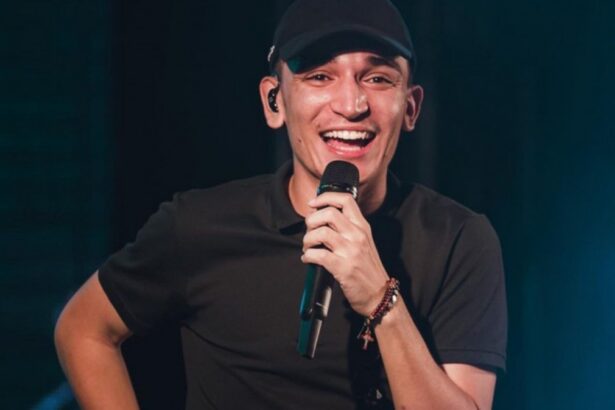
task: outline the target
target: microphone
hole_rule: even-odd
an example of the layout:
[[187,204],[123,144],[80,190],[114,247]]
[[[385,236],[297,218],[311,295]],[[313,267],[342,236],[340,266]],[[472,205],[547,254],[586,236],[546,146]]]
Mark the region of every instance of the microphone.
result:
[[[297,349],[302,356],[313,359],[314,357],[322,325],[327,316],[331,299],[332,289],[335,282],[332,275],[319,265],[309,264],[300,305],[300,329]],[[353,164],[343,161],[332,161],[326,167],[317,191],[317,195],[326,192],[343,192],[350,193],[356,201],[358,195],[359,175],[358,169]]]

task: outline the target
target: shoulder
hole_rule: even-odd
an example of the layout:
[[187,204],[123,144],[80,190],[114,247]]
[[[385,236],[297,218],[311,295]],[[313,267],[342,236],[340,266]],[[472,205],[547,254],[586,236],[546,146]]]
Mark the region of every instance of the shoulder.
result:
[[239,209],[251,208],[259,204],[259,201],[263,201],[269,194],[274,175],[272,174],[266,174],[232,181],[208,188],[192,189],[174,194],[173,201],[177,208],[183,212],[203,212],[217,214],[232,212]]
[[435,229],[444,230],[452,232],[456,231],[468,223],[473,223],[474,220],[486,219],[483,215],[479,214],[456,201],[448,197],[420,184],[414,183],[405,185],[403,190],[405,194],[400,207],[400,213],[429,229]]
[[431,214],[435,216],[445,216],[449,218],[462,220],[477,215],[474,211],[454,200],[423,185],[417,183],[407,184],[405,190],[407,194],[404,201],[404,205],[415,208],[417,212]]
[[271,192],[274,181],[274,175],[260,175],[254,177],[227,182],[210,188],[193,189],[176,193],[171,201],[161,204],[161,210],[165,208],[172,221],[176,235],[182,242],[195,240],[202,241],[206,238],[218,238],[223,234],[252,229],[261,229],[268,226],[271,216]]
[[444,254],[448,254],[458,243],[460,239],[464,242],[469,242],[479,246],[484,246],[488,244],[499,247],[499,240],[491,224],[486,216],[476,212],[450,198],[420,184],[413,183],[402,185],[402,198],[396,214],[396,218],[402,226],[407,238],[416,246],[418,242],[424,250],[438,250]]

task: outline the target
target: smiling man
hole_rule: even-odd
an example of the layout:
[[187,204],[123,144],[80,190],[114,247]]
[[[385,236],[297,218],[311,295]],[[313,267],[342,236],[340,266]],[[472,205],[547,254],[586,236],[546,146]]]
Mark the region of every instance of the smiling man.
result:
[[332,34],[321,40],[326,44],[320,54],[290,60],[293,70],[286,64],[278,64],[281,72],[276,76],[264,78],[261,83],[261,95],[264,101],[274,92],[280,103],[275,111],[265,105],[265,113],[269,125],[275,129],[286,125],[293,152],[293,175],[290,181],[289,193],[295,209],[304,215],[307,211],[305,205],[309,197],[313,196],[325,166],[331,161],[341,159],[351,161],[359,170],[362,194],[360,200],[364,213],[371,213],[383,202],[386,190],[387,169],[396,149],[401,130],[411,131],[418,116],[423,94],[422,87],[409,85],[410,77],[410,63],[401,56],[383,56],[377,53],[387,49],[365,39],[365,50],[373,47],[374,51],[347,51],[353,44],[363,44],[359,34],[348,37],[346,33]]
[[[273,128],[286,128],[294,157],[276,173],[230,183],[210,189],[179,193],[152,216],[133,242],[108,259],[71,300],[59,319],[55,334],[59,357],[83,408],[137,408],[137,403],[118,347],[131,333],[145,333],[170,321],[181,326],[187,381],[186,408],[338,409],[389,408],[434,409],[489,409],[492,403],[497,370],[505,367],[506,315],[504,280],[498,239],[486,218],[420,185],[401,183],[387,171],[402,131],[412,131],[419,115],[424,90],[412,81],[416,59],[404,20],[388,0],[297,0],[284,15],[276,31],[269,58],[272,73],[259,83],[266,122]],[[310,361],[297,354],[298,305],[305,278],[305,264],[322,265],[336,280],[328,318],[322,330],[317,357]],[[359,196],[356,202],[350,194],[330,192],[314,196],[326,165],[335,160],[349,161],[359,169]]]

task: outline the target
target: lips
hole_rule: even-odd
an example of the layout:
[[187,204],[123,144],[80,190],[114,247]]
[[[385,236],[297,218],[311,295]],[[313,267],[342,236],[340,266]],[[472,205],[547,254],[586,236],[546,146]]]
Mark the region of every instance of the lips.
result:
[[339,158],[349,159],[357,159],[362,157],[369,152],[372,146],[371,142],[375,140],[376,133],[368,130],[356,130],[339,129],[335,130],[331,130],[320,133],[321,140],[325,143],[328,150],[335,156]]
[[376,134],[370,131],[340,130],[331,130],[320,134],[321,138],[328,146],[337,150],[348,151],[358,151],[365,147],[373,141]]

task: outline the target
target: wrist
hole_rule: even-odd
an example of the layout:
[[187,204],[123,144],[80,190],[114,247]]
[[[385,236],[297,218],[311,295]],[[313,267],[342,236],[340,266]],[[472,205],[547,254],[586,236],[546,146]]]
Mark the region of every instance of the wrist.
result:
[[383,296],[376,308],[365,318],[363,326],[357,337],[359,339],[363,339],[363,349],[366,350],[369,343],[374,341],[374,330],[394,307],[399,297],[399,281],[394,278],[390,278],[387,282]]

